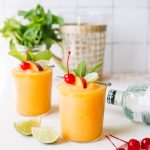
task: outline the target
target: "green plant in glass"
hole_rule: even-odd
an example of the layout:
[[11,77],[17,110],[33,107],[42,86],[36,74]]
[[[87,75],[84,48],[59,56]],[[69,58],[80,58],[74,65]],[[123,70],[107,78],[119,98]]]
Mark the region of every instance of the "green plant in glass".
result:
[[[0,31],[5,38],[9,38],[10,42],[10,48],[9,55],[10,55],[16,58],[21,61],[31,61],[48,60],[50,59],[52,54],[51,55],[50,49],[53,43],[59,44],[61,41],[60,27],[63,25],[64,22],[62,17],[54,15],[49,9],[47,13],[41,5],[37,5],[36,8],[32,9],[28,11],[23,11],[25,10],[18,11],[18,19],[14,18],[9,18],[4,22],[4,26],[3,27]],[[42,50],[41,46],[45,45],[45,50]],[[21,50],[23,46],[24,50]]]

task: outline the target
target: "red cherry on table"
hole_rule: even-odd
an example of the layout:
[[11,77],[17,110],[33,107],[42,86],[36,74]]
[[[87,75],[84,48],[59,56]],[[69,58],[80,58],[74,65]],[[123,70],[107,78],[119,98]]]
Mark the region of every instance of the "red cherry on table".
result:
[[146,150],[150,150],[150,144],[146,146]]
[[70,84],[76,83],[75,82],[75,76],[72,74],[65,74],[64,77],[64,81]]
[[139,141],[135,139],[131,139],[128,143],[128,150],[140,150],[140,142]]
[[150,145],[150,138],[144,138],[141,142],[141,147],[142,149],[146,149],[147,145]]
[[26,62],[22,62],[20,65],[20,66],[22,70],[26,70],[30,68],[30,63]]

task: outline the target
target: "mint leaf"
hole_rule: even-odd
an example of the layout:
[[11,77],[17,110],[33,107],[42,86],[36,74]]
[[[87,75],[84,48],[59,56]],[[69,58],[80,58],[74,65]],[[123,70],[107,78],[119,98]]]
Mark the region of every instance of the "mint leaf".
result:
[[84,77],[86,74],[86,64],[84,60],[82,60],[78,65],[77,70],[77,74],[82,77]]
[[52,15],[50,11],[49,9],[46,15],[46,24],[49,25],[52,23]]
[[101,67],[102,67],[103,63],[104,62],[100,62],[96,64],[91,68],[89,73],[96,72],[97,69]]
[[76,71],[75,69],[74,72],[75,76],[79,76],[78,73],[77,69]]
[[18,16],[25,16],[27,12],[22,10],[19,10],[18,12]]
[[26,61],[26,56],[20,52],[14,49],[10,51],[9,50],[8,54],[16,58],[21,61]]
[[17,48],[16,47],[13,41],[14,40],[10,40],[9,44],[9,48],[12,50]]
[[64,25],[64,21],[63,18],[62,18],[59,16],[53,15],[53,23],[55,24],[59,24],[60,26]]
[[41,51],[36,54],[34,54],[30,52],[30,56],[33,61],[45,60],[49,60],[51,57],[51,52],[48,50],[43,50],[45,51]]

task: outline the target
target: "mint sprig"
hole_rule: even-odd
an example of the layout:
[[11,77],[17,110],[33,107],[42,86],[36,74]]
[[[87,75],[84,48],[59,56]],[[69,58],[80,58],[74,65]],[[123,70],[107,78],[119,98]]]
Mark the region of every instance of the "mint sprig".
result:
[[92,67],[91,68],[89,72],[87,70],[86,62],[83,60],[78,64],[77,69],[74,70],[74,72],[75,76],[79,76],[83,77],[89,74],[89,73],[96,72],[98,68],[102,67],[103,63],[104,62],[100,62],[96,64]]
[[86,74],[86,64],[84,60],[82,60],[78,65],[76,70],[74,72],[76,76],[79,76],[84,77]]
[[[22,10],[18,12],[18,16],[22,19],[18,20],[17,18],[8,18],[4,23],[4,25],[2,29],[0,29],[0,33],[6,38],[10,38],[10,49],[9,54],[14,57],[20,60],[21,61],[30,60],[34,61],[43,60],[47,60],[52,57],[50,52],[48,52],[53,43],[58,44],[62,41],[61,36],[60,28],[64,23],[64,19],[59,16],[57,16],[54,14],[49,10],[48,9],[47,13],[41,5],[37,5],[36,7],[27,11]],[[15,44],[20,45],[26,47],[26,52],[24,53],[20,51],[20,49],[13,48]],[[35,53],[34,48],[39,46],[41,45],[45,45],[46,47],[46,51],[39,52],[41,51],[40,49],[36,52]]]
[[96,72],[97,69],[101,67],[102,67],[103,63],[104,62],[100,62],[96,64],[91,68],[89,73]]

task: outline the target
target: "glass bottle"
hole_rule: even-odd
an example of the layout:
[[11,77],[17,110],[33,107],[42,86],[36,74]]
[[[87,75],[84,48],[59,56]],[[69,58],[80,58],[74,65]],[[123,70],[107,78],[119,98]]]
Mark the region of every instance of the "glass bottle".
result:
[[126,91],[122,92],[124,91],[111,90],[108,92],[107,99],[107,103],[116,105],[121,106],[122,106],[125,116],[131,120],[138,122],[143,122],[149,125],[150,125],[150,85],[142,83],[137,83],[128,87]]

